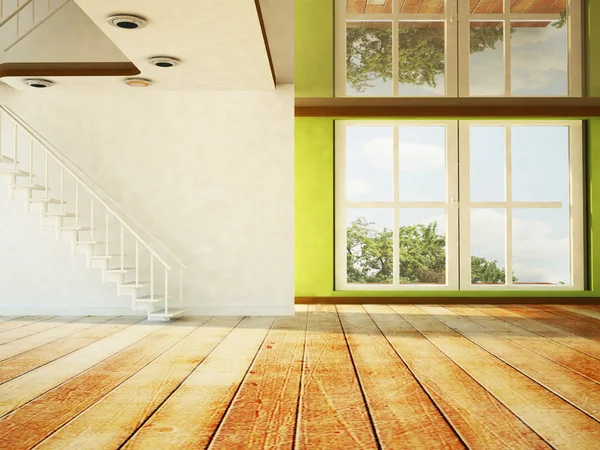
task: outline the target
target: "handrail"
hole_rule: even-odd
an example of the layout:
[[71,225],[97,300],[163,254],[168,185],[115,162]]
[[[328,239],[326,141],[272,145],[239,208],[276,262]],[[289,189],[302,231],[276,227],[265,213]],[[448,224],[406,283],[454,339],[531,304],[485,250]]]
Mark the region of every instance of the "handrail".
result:
[[0,21],[0,27],[1,27],[10,20],[14,17],[32,2],[35,0],[26,0],[23,4],[19,6],[6,17],[1,20]]
[[[77,181],[101,204],[124,226],[132,233],[135,238],[139,240],[148,250],[155,257],[170,271],[172,267],[148,244],[145,241],[142,237],[131,228],[125,220],[111,207],[78,175],[74,171],[69,165],[73,166],[79,171],[84,173],[79,167],[64,156],[58,156],[59,151],[50,147],[54,147],[44,138],[32,129],[14,112],[4,105],[0,105],[0,109],[2,110],[33,139],[49,154],[56,160],[59,165],[65,169]],[[141,225],[136,220],[129,219],[138,226],[150,237],[183,269],[188,268],[180,260]],[[113,202],[117,203],[98,187],[96,188]],[[66,163],[63,158],[67,161]]]

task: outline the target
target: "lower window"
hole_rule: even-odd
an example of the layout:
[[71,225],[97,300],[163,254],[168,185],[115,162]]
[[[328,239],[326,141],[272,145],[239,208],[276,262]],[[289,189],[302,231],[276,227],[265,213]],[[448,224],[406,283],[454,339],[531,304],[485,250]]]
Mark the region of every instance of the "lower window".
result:
[[336,121],[336,290],[473,289],[564,289],[580,290],[584,288],[582,125],[581,121],[418,121]]

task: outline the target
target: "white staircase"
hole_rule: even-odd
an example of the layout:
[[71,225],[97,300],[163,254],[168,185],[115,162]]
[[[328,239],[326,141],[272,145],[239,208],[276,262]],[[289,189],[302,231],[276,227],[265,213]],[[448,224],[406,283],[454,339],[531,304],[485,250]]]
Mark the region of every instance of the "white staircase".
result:
[[[87,266],[101,271],[103,282],[116,284],[117,295],[130,297],[133,310],[146,310],[149,320],[169,320],[182,315],[184,311],[181,307],[183,296],[183,270],[186,266],[140,226],[116,212],[116,208],[110,206],[111,200],[76,167],[6,107],[0,105],[0,183],[8,184],[10,198],[23,199],[26,212],[38,212],[42,226],[55,228],[57,238],[69,242],[73,254],[86,254]],[[172,303],[176,299],[180,308],[173,308]]]

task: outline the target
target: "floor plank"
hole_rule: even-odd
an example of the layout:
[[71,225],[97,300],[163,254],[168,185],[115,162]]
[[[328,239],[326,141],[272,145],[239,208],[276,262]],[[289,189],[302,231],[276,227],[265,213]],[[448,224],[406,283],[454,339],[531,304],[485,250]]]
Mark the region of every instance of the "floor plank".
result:
[[504,308],[491,305],[477,305],[473,308],[492,314],[497,318],[554,341],[595,358],[600,358],[600,343],[586,338],[557,327],[538,321],[524,315],[525,311],[521,310],[521,314],[509,310]]
[[106,322],[78,332],[74,334],[10,358],[4,361],[0,362],[0,385],[51,362],[120,331],[134,324],[142,321],[144,319],[137,317],[119,317]]
[[546,443],[501,403],[450,359],[439,349],[404,319],[388,306],[382,305],[364,305],[364,307],[406,364],[468,447],[475,450],[500,449],[508,450],[524,448],[529,449],[551,449]]
[[353,448],[370,449],[378,448],[374,432],[360,387],[352,363],[339,318],[334,305],[310,305],[302,380],[295,449]]
[[24,317],[22,316],[6,316],[0,315],[0,322],[14,321],[18,319]]
[[472,377],[505,405],[532,429],[556,449],[565,448],[594,448],[600,440],[600,423],[563,401],[541,386],[511,367],[507,366],[490,354],[415,306],[407,305],[392,305],[392,308],[402,316]]
[[53,317],[14,329],[8,331],[0,332],[0,345],[8,343],[40,333],[83,318],[86,316],[59,316],[57,317]]
[[115,317],[97,316],[90,316],[80,319],[76,318],[72,321],[64,323],[58,326],[27,337],[22,338],[12,342],[0,345],[0,361],[4,360],[25,352],[55,341],[59,339],[89,328],[95,325],[106,322]]
[[221,317],[210,319],[141,370],[38,445],[35,449],[116,449],[126,441],[144,422],[175,390],[206,357],[231,331],[241,321],[243,317]]
[[307,321],[307,308],[303,308],[295,317],[280,317],[276,319],[255,360],[208,447],[212,450],[245,449],[293,449],[296,424],[298,400]]
[[51,389],[112,356],[163,327],[166,323],[149,323],[146,321],[133,325],[61,358],[27,373],[17,378],[0,385],[0,417],[5,415]]
[[52,316],[24,316],[19,318],[8,321],[0,322],[0,333],[1,333],[32,324],[40,321],[47,320],[52,318]]
[[569,305],[552,305],[556,308],[565,310],[576,314],[586,316],[595,319],[600,320],[600,307],[593,305],[579,305],[575,306]]
[[206,359],[185,381],[177,390],[122,447],[126,449],[173,448],[198,449],[205,448],[223,416],[225,409],[232,399],[274,320],[274,317],[248,317],[227,336]]
[[126,331],[138,329],[137,338],[115,355],[109,355],[98,364],[70,379],[56,388],[42,395],[6,416],[0,419],[0,448],[9,441],[13,450],[26,449],[36,444],[107,394],[189,334],[208,318],[186,319],[169,323],[157,323],[150,326],[146,323],[121,332],[121,341],[127,341]]
[[460,439],[386,339],[361,305],[339,305],[337,307],[352,356],[373,420],[377,436],[382,448],[392,449],[397,448],[457,449],[466,448]]
[[590,379],[600,383],[600,360],[573,349],[565,345],[539,335],[490,315],[485,312],[469,306],[446,305],[445,308],[462,315],[492,331],[499,333],[504,337],[511,340],[544,356]]
[[517,343],[506,338],[500,334],[489,330],[483,326],[441,306],[425,305],[420,305],[419,308],[517,370],[594,418],[600,421],[600,390],[597,383]]

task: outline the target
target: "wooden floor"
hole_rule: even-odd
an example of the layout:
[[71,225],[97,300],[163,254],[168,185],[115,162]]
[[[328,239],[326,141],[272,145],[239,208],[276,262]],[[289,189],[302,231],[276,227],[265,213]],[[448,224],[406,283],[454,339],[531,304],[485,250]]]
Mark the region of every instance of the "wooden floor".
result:
[[168,323],[150,322],[130,317],[0,317],[0,449],[278,449],[542,449],[600,449],[600,306],[409,306],[405,305],[325,306],[297,306],[296,317],[191,317]]

